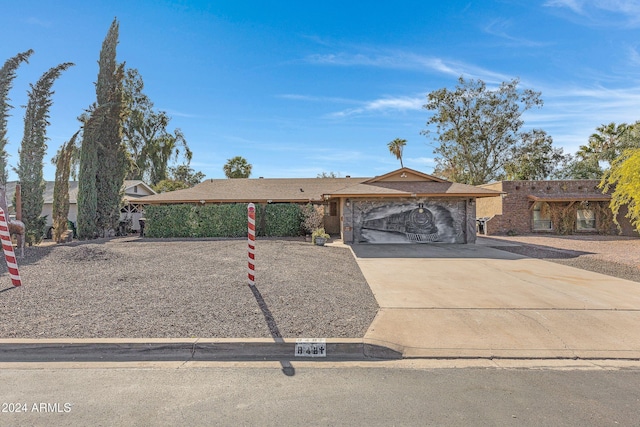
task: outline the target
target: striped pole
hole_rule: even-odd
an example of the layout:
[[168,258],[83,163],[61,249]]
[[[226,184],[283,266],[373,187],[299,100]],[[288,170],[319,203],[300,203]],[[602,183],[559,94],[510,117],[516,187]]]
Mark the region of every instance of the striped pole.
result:
[[10,277],[13,285],[16,286],[21,286],[21,280],[15,255],[8,225],[4,210],[0,207],[0,237]]
[[253,203],[249,203],[248,208],[248,278],[250,286],[255,286],[255,206]]

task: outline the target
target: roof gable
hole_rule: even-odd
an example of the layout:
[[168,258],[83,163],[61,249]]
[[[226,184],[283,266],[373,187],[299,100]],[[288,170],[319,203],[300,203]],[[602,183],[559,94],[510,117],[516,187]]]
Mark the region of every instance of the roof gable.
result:
[[140,180],[125,180],[123,186],[124,192],[126,196],[136,197],[140,197],[150,195],[157,194],[149,185],[144,182]]
[[380,176],[375,177],[365,182],[369,184],[373,183],[386,182],[447,182],[449,181],[430,175],[405,167],[399,169]]

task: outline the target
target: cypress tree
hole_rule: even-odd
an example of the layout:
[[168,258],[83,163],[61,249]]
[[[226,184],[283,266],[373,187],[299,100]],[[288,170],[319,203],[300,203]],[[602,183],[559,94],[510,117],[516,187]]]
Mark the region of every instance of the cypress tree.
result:
[[105,236],[111,230],[116,229],[120,214],[120,206],[122,199],[122,188],[127,168],[127,155],[122,141],[124,64],[116,64],[116,49],[118,42],[119,25],[115,18],[102,45],[99,62],[99,71],[96,86],[97,103],[89,110],[89,117],[85,120],[80,159],[80,167],[78,203],[78,229],[80,238],[91,238],[101,235]]
[[54,228],[53,239],[59,243],[64,232],[68,228],[67,224],[69,209],[69,180],[71,169],[71,163],[75,148],[76,140],[80,130],[73,135],[71,139],[60,148],[54,160],[56,167],[54,188],[52,214],[52,220]]
[[47,147],[46,129],[49,123],[49,110],[52,104],[51,96],[55,93],[51,90],[53,84],[62,72],[74,64],[70,63],[62,63],[44,73],[35,85],[31,84],[25,115],[24,135],[19,153],[19,163],[16,169],[22,188],[22,219],[25,225],[27,241],[31,243],[37,243],[41,241],[43,235],[46,219],[41,217],[44,201],[44,194],[45,186],[43,178],[43,160]]
[[78,188],[77,205],[78,209],[77,222],[78,238],[83,239],[89,239],[97,237],[96,213],[97,207],[96,174],[98,163],[96,140],[96,136],[99,132],[99,116],[95,114],[96,108],[94,104],[89,111],[89,116],[85,115],[81,120],[83,123],[83,135],[80,152],[79,174],[78,179],[79,183]]
[[7,153],[5,149],[8,142],[6,138],[7,128],[8,110],[13,107],[8,103],[9,101],[8,94],[12,86],[12,82],[16,75],[16,70],[22,62],[28,62],[28,58],[33,54],[33,49],[18,54],[12,58],[8,59],[0,70],[0,185],[5,186],[7,179]]

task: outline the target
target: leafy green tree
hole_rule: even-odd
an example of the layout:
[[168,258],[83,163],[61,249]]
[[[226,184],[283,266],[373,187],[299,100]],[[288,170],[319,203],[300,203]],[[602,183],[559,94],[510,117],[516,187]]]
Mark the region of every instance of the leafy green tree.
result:
[[317,178],[339,178],[340,176],[340,174],[332,171],[328,172],[323,172],[319,174],[317,174]]
[[390,153],[394,156],[399,160],[401,164],[401,169],[403,166],[402,158],[403,150],[407,141],[404,139],[397,138],[387,144]]
[[193,169],[186,165],[181,165],[169,168],[170,172],[170,178],[161,181],[152,188],[159,193],[189,188],[201,182],[205,175],[201,172],[195,172]]
[[252,169],[252,165],[248,163],[246,159],[240,156],[236,156],[227,160],[226,164],[223,166],[223,170],[227,178],[249,178]]
[[77,131],[70,140],[63,144],[58,151],[56,157],[52,160],[56,166],[55,177],[52,213],[52,221],[54,229],[53,234],[54,241],[60,243],[63,234],[68,228],[67,223],[70,204],[69,197],[69,181],[72,159],[76,150],[76,139],[81,131]]
[[[475,185],[488,182],[501,176],[513,150],[520,139],[519,132],[524,123],[521,117],[524,112],[532,108],[543,104],[539,93],[529,89],[518,90],[519,79],[503,82],[496,90],[489,90],[482,80],[466,80],[460,76],[455,91],[444,88],[432,92],[427,95],[428,101],[424,108],[435,112],[427,122],[427,126],[435,125],[438,144],[434,151],[437,155],[435,172],[452,181]],[[434,132],[426,129],[423,133],[428,136]]]
[[126,178],[131,179],[142,180],[153,186],[163,180],[169,179],[169,173],[170,163],[176,161],[182,156],[187,167],[191,161],[192,153],[183,134],[180,129],[175,129],[172,134],[167,128],[171,119],[166,112],[154,110],[154,104],[143,91],[144,87],[144,82],[137,69],[127,69],[124,82],[124,95],[126,107],[126,119],[123,127],[124,141],[131,160],[131,167]]
[[98,235],[105,236],[118,225],[122,195],[122,188],[128,164],[126,152],[122,139],[122,123],[124,111],[123,85],[124,73],[124,64],[116,63],[116,48],[118,43],[119,25],[117,19],[114,19],[102,45],[99,61],[99,69],[96,90],[97,101],[90,109],[84,119],[83,139],[81,148],[78,205],[78,232],[80,238],[92,238]]
[[554,179],[601,179],[604,172],[599,163],[596,159],[585,159],[575,156],[567,155],[558,168],[552,173],[551,177]]
[[606,192],[612,189],[610,206],[614,216],[614,220],[618,226],[617,216],[621,207],[626,206],[628,211],[626,216],[631,222],[638,232],[640,232],[640,148],[626,149],[621,155],[612,161],[611,166],[605,173],[599,186]]
[[43,177],[44,157],[47,147],[46,143],[47,139],[46,130],[49,123],[49,110],[52,104],[53,84],[63,71],[75,64],[68,62],[52,68],[45,72],[35,85],[31,84],[31,88],[28,93],[28,101],[25,112],[23,140],[19,152],[19,163],[15,169],[22,187],[22,219],[25,225],[27,241],[31,243],[39,243],[44,233],[44,227],[47,219],[41,216],[44,203],[44,194],[45,186]]
[[191,168],[187,165],[180,165],[178,166],[169,168],[170,175],[171,179],[177,181],[185,183],[187,186],[191,187],[201,182],[205,178],[205,174],[200,171],[196,172]]
[[159,182],[159,183],[152,187],[155,192],[160,193],[168,192],[182,189],[191,188],[183,182],[170,179],[166,179]]
[[508,160],[504,167],[506,179],[511,180],[541,180],[548,179],[553,173],[557,166],[563,162],[566,157],[563,153],[562,148],[553,148],[553,138],[543,130],[535,129],[529,132],[525,132],[521,134],[522,141],[512,149],[512,158]]
[[28,62],[28,58],[33,54],[33,49],[20,53],[6,61],[0,71],[0,185],[5,187],[7,179],[7,161],[8,155],[5,148],[8,143],[6,136],[9,111],[12,107],[9,103],[10,100],[8,94],[12,87],[12,83],[16,75],[16,70],[22,62]]

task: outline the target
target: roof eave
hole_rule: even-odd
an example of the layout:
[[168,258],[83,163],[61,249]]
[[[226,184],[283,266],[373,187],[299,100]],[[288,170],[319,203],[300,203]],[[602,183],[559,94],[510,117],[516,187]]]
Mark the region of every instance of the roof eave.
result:
[[412,193],[405,192],[401,193],[379,193],[357,194],[358,193],[350,194],[330,194],[324,195],[331,198],[335,197],[336,198],[382,198],[386,197],[399,198],[406,197],[404,198],[421,197],[431,198],[438,197],[447,197],[452,198],[457,197],[466,198],[470,197],[474,198],[495,197],[500,196],[502,193],[490,194],[458,193]]

